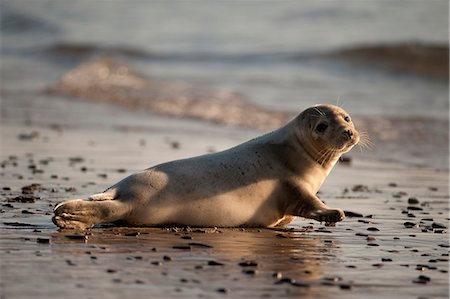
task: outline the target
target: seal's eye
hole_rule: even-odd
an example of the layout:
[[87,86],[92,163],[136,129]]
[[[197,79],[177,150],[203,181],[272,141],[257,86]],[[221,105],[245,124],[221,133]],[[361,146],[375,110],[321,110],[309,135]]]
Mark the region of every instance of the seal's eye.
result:
[[344,119],[346,122],[350,122],[350,117],[349,116],[345,116]]
[[328,128],[328,125],[325,123],[321,123],[317,125],[316,130],[317,132],[322,133]]

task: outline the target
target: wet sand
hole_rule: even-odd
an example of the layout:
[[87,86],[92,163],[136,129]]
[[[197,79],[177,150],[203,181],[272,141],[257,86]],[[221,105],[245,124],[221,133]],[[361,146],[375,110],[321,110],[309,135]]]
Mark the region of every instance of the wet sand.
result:
[[[1,139],[1,265],[1,298],[244,298],[331,298],[448,298],[449,291],[448,276],[448,229],[449,211],[448,168],[443,170],[392,161],[381,161],[377,155],[350,154],[350,161],[338,164],[318,194],[330,206],[344,208],[349,216],[342,223],[329,227],[314,221],[299,219],[282,230],[260,229],[133,228],[104,226],[87,231],[58,230],[51,221],[52,208],[61,201],[70,198],[82,198],[102,190],[129,174],[164,161],[225,149],[261,133],[257,130],[218,126],[192,120],[175,119],[137,111],[125,111],[109,105],[23,92],[10,97],[5,94],[2,100]],[[401,152],[401,143],[395,149]]]

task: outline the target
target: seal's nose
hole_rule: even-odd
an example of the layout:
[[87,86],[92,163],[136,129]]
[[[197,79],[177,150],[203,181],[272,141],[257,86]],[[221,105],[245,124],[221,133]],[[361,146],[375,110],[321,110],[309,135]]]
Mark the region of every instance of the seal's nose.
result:
[[351,139],[353,135],[353,131],[349,129],[348,130],[344,130],[342,134],[348,139]]

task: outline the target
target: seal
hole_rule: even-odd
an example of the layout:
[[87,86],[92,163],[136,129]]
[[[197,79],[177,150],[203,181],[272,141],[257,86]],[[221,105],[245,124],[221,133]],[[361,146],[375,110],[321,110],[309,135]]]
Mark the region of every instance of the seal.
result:
[[326,103],[308,108],[281,128],[224,151],[161,164],[131,175],[101,193],[90,196],[87,200],[77,199],[64,202],[55,207],[53,221],[60,228],[88,228],[97,224],[119,222],[134,226],[164,226],[175,225],[199,227],[274,227],[288,224],[297,216],[332,223],[342,221],[345,216],[343,210],[328,207],[315,195],[341,155],[351,150],[360,140],[360,136],[353,124],[349,115],[341,108]]

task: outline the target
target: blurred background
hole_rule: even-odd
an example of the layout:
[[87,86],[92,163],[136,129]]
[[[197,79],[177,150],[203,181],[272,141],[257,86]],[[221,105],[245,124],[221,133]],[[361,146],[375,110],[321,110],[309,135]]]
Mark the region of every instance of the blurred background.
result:
[[129,66],[144,75],[237,93],[246,101],[274,110],[299,111],[312,104],[326,102],[342,105],[354,115],[388,115],[406,117],[448,118],[448,0],[416,1],[412,0],[366,1],[108,1],[89,1],[3,0],[1,6],[2,92],[14,93],[19,90],[43,89],[56,82],[69,70],[98,56],[107,55]]

